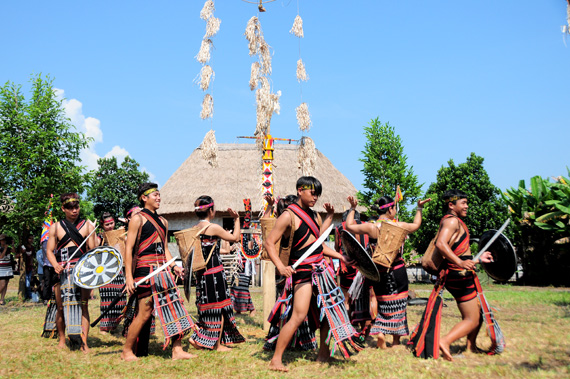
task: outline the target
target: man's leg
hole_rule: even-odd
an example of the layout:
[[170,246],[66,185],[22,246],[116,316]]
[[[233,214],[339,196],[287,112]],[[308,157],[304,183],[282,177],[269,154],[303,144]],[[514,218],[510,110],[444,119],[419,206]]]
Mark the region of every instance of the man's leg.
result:
[[25,277],[25,298],[27,299],[31,299],[32,297],[32,293],[31,288],[32,284],[31,282],[33,273],[31,270],[30,272],[26,272]]
[[53,272],[51,271],[54,269],[48,266],[44,266],[43,285],[43,297],[44,301],[48,301],[51,299],[52,283]]
[[440,340],[440,348],[444,359],[452,361],[453,360],[449,349],[451,344],[455,341],[463,337],[468,335],[476,330],[480,324],[480,307],[477,298],[464,302],[458,303],[458,307],[462,316],[462,320],[453,327],[449,333]]
[[64,348],[66,345],[65,326],[65,322],[63,313],[63,309],[61,293],[61,284],[57,283],[54,287],[56,303],[56,325],[59,338],[58,348]]
[[[121,358],[127,361],[133,361],[138,360],[137,356],[133,353],[133,348],[144,324],[150,319],[153,309],[153,304],[152,297],[149,297],[137,300],[138,302],[138,311],[137,315],[129,327],[125,343],[121,356]],[[136,294],[132,295],[136,297]]]
[[81,303],[82,319],[81,317],[82,332],[81,336],[83,343],[83,345],[81,349],[84,353],[88,353],[89,351],[87,340],[89,332],[90,323],[90,319],[88,306],[88,302],[91,296],[92,290],[81,288]]
[[309,282],[296,285],[294,291],[294,297],[292,313],[291,317],[281,330],[277,341],[274,355],[270,363],[269,368],[278,371],[289,371],[282,363],[282,357],[285,350],[299,326],[303,321],[307,315],[310,305],[312,293],[312,284]]
[[5,303],[5,296],[8,285],[9,279],[0,279],[0,305],[4,305]]
[[320,343],[319,350],[317,358],[317,362],[328,362],[330,359],[330,350],[326,341],[330,327],[328,321],[326,317],[321,321],[320,334]]

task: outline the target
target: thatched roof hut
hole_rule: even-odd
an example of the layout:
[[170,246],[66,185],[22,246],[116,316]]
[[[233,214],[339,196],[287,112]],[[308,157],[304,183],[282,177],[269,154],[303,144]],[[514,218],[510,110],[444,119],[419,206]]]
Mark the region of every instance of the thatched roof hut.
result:
[[[261,153],[254,144],[218,144],[218,167],[212,167],[202,157],[201,149],[197,148],[176,171],[161,189],[162,200],[159,213],[169,220],[171,230],[180,230],[191,226],[198,221],[194,213],[194,200],[202,195],[208,195],[214,198],[217,218],[227,217],[226,209],[231,208],[243,215],[244,211],[243,199],[250,198],[252,203],[252,218],[255,219],[262,209],[261,188]],[[347,196],[354,195],[357,191],[353,184],[340,172],[332,164],[321,152],[317,151],[317,162],[314,176],[320,180],[323,186],[323,192],[314,209],[324,213],[323,203],[330,202],[335,207],[335,222],[339,222],[343,213],[348,207]],[[274,186],[276,195],[283,196],[296,193],[295,184],[301,173],[297,163],[297,145],[276,144],[274,154]]]

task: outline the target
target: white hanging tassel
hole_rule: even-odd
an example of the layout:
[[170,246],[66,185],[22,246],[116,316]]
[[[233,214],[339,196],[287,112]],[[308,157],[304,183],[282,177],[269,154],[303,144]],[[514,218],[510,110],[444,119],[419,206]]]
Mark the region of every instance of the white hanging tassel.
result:
[[208,65],[204,65],[201,70],[199,76],[199,80],[195,80],[195,81],[199,86],[201,90],[206,91],[209,87],[211,81],[215,75],[213,69]]
[[277,93],[273,93],[270,95],[271,103],[271,113],[275,113],[279,115],[280,113],[280,106],[279,99],[281,96],[281,91],[277,91]]
[[257,53],[259,44],[259,40],[261,33],[260,25],[258,18],[254,16],[247,23],[244,35],[248,41],[249,55],[251,56]]
[[311,138],[307,137],[302,137],[298,150],[298,155],[297,157],[298,165],[301,171],[301,176],[312,176],[315,171],[317,156],[316,148],[314,142]]
[[309,78],[306,72],[304,63],[303,63],[302,59],[299,59],[297,62],[297,69],[296,73],[297,79],[299,82],[303,81],[307,81]]
[[304,101],[301,105],[296,108],[296,115],[298,124],[301,131],[307,131],[310,129],[312,122],[311,124],[310,115],[308,110],[308,106]]
[[251,74],[249,83],[250,89],[251,90],[253,91],[258,85],[260,80],[259,75],[260,77],[260,66],[259,62],[253,62],[251,66]]
[[304,38],[303,26],[303,22],[302,18],[298,15],[294,18],[294,22],[291,30],[290,29],[290,33],[300,38]]
[[351,286],[348,291],[349,297],[353,301],[359,298],[363,287],[364,279],[364,278],[360,271],[358,271],[355,277]]
[[204,5],[200,13],[200,18],[204,20],[206,20],[211,17],[213,12],[215,9],[213,0],[207,0]]
[[213,42],[209,39],[203,39],[201,45],[200,49],[196,57],[197,61],[200,63],[204,64],[210,61],[210,48]]
[[218,18],[214,17],[210,17],[207,21],[205,39],[209,38],[213,36],[218,32],[220,28],[221,20]]
[[210,94],[206,94],[203,99],[202,108],[200,116],[202,120],[213,117],[213,99],[211,95]]
[[218,163],[217,159],[218,155],[218,147],[215,136],[215,132],[211,129],[205,136],[203,141],[201,145],[202,155],[203,159],[204,159],[213,167],[218,167]]
[[270,75],[272,71],[271,62],[271,58],[270,47],[265,41],[261,36],[261,38],[259,44],[259,51],[261,66],[261,72],[266,75]]

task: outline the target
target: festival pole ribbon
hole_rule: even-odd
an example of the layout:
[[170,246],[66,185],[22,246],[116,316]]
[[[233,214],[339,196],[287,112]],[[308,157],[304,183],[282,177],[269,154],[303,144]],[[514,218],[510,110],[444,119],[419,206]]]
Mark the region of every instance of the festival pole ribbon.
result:
[[40,243],[44,243],[43,242],[48,240],[49,234],[49,230],[51,226],[53,223],[53,218],[52,214],[53,208],[52,206],[53,194],[51,194],[49,202],[45,214],[45,218],[42,225],[42,230],[41,234]]
[[399,214],[399,205],[398,203],[403,200],[403,196],[399,185],[397,185],[397,187],[394,201],[395,201],[396,204],[397,214]]

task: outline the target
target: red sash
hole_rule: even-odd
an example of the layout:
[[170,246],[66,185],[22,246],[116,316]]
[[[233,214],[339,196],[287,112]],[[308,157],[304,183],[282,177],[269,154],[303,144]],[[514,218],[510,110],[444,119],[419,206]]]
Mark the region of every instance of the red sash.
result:
[[296,204],[292,204],[287,208],[290,209],[296,214],[302,221],[306,223],[316,238],[320,237],[320,231],[318,226],[314,219],[305,211],[300,207]]

